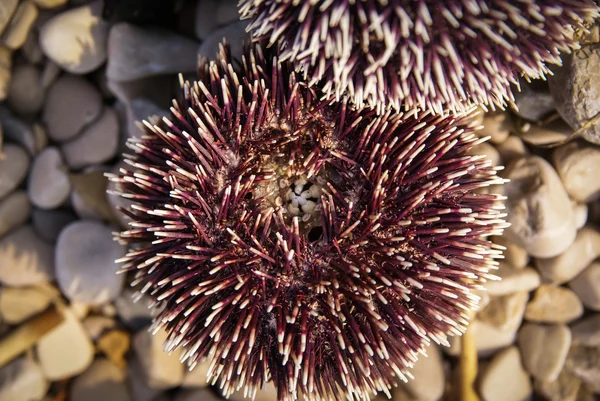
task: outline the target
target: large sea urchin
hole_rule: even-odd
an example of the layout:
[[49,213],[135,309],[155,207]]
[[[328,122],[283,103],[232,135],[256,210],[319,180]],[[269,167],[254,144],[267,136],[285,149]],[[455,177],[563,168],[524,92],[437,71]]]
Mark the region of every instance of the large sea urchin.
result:
[[328,92],[338,96],[348,93],[357,106],[367,105],[411,109],[417,106],[437,112],[447,109],[463,111],[474,103],[505,106],[507,101],[514,101],[509,85],[517,84],[520,74],[529,79],[543,77],[550,72],[545,64],[560,64],[559,52],[577,48],[577,41],[573,39],[573,29],[598,16],[598,6],[592,0],[283,0],[240,0],[242,17],[253,19],[249,27],[254,36],[282,46],[281,60],[289,60],[304,74],[310,85],[318,83]]
[[311,399],[367,399],[374,391],[386,391],[403,377],[427,342],[447,343],[446,334],[459,334],[467,327],[467,313],[478,305],[473,290],[480,288],[501,252],[484,237],[500,234],[505,226],[500,196],[476,193],[475,189],[502,182],[488,160],[464,153],[479,141],[468,116],[443,118],[426,112],[376,114],[374,110],[353,111],[346,103],[323,102],[292,70],[256,45],[246,49],[241,66],[232,64],[228,48],[223,46],[216,62],[200,64],[199,82],[183,84],[183,97],[171,108],[171,117],[156,125],[145,123],[146,136],[129,143],[135,154],[126,161],[131,166],[111,178],[134,206],[124,211],[132,218],[131,228],[118,237],[132,248],[123,261],[125,270],[137,272],[135,283],[154,299],[160,311],[154,324],[169,331],[167,350],[184,347],[183,359],[192,365],[206,357],[210,360],[209,377],[228,394],[241,388],[251,396],[268,380],[274,381],[280,400],[291,400],[301,394]]

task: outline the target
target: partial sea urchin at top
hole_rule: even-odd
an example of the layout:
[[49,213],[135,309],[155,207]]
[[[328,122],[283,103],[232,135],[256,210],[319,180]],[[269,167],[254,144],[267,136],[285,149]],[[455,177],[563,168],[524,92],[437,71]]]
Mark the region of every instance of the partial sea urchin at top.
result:
[[503,107],[514,99],[509,86],[517,85],[520,75],[528,79],[544,78],[550,71],[547,64],[560,64],[560,53],[579,47],[572,33],[599,15],[595,0],[305,0],[240,0],[241,18],[251,18],[249,28],[255,37],[281,47],[280,60],[291,60],[310,85],[319,85],[329,94],[334,94],[339,98],[346,93],[359,108],[364,105],[408,110],[417,107],[440,113],[447,110],[464,111],[474,104]]
[[153,299],[158,313],[153,328],[168,331],[167,350],[183,347],[183,358],[192,366],[205,359],[210,363],[209,380],[219,385],[226,396],[239,389],[251,396],[268,381],[274,382],[280,400],[292,400],[301,395],[313,400],[366,399],[376,391],[387,391],[400,380],[410,377],[409,369],[430,341],[447,345],[447,335],[458,335],[466,329],[469,312],[477,307],[478,297],[474,292],[489,278],[502,252],[485,237],[501,234],[505,226],[501,195],[481,194],[476,189],[504,182],[485,157],[467,155],[467,150],[483,140],[475,136],[472,116],[436,116],[426,112],[376,114],[375,110],[354,111],[346,102],[323,101],[290,67],[256,44],[245,50],[241,65],[233,63],[227,46],[222,47],[216,62],[201,62],[198,82],[182,83],[183,96],[171,107],[171,116],[154,125],[145,122],[145,135],[128,143],[134,153],[126,159],[129,166],[111,177],[122,196],[134,204],[123,211],[131,218],[130,228],[117,237],[131,248],[122,262],[125,270],[135,272],[134,284]]

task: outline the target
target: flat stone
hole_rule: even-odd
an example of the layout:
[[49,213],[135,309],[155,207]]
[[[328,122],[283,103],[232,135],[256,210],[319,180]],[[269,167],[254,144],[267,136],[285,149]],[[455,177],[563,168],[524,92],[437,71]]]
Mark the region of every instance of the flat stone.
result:
[[9,22],[17,7],[19,0],[5,0],[0,3],[0,34],[2,34]]
[[15,191],[4,199],[0,201],[0,238],[4,236],[9,231],[25,223],[29,219],[31,212],[31,205],[26,193],[23,191]]
[[51,295],[47,292],[35,287],[14,288],[10,287],[5,287],[0,292],[0,312],[4,321],[9,324],[18,324],[39,313],[46,309],[49,305],[51,301]]
[[32,224],[38,235],[47,242],[54,244],[63,228],[77,219],[77,217],[69,210],[64,210],[58,209],[52,210],[34,209],[32,215]]
[[501,279],[498,281],[489,281],[485,283],[485,287],[490,295],[503,295],[521,291],[530,291],[536,288],[540,285],[540,276],[537,271],[530,267],[526,267],[521,269],[515,269],[502,262],[500,262],[499,268],[492,273]]
[[44,60],[44,55],[38,42],[38,35],[34,28],[29,33],[27,37],[25,42],[20,50],[23,55],[29,64],[41,64]]
[[566,250],[574,242],[576,231],[572,217],[572,209],[571,202],[559,177],[551,165],[539,156],[527,156],[512,162],[508,167],[504,177],[511,181],[503,186],[508,199],[506,203],[508,216],[507,221],[512,224],[505,232],[508,239],[525,248],[531,256],[547,258],[557,256]]
[[531,301],[529,302],[525,311],[525,318],[530,321],[548,323],[568,323],[580,317],[583,313],[583,305],[575,293],[569,289],[550,285],[542,284],[536,291]]
[[600,181],[598,178],[600,175],[600,149],[596,146],[591,145],[576,141],[573,141],[557,148],[553,154],[553,162],[566,190],[572,199],[582,203],[588,203],[600,198]]
[[582,345],[592,347],[600,347],[600,313],[593,313],[582,319],[571,326],[572,338],[572,345]]
[[71,195],[71,204],[76,213],[80,218],[85,219],[105,221],[114,221],[115,219],[108,201],[106,192],[108,181],[104,174],[109,168],[109,166],[102,165],[100,166],[91,166],[87,168],[80,174],[75,174],[71,175],[71,180],[73,188]]
[[8,91],[7,102],[15,112],[21,115],[32,115],[37,113],[41,110],[44,100],[44,92],[41,83],[41,74],[38,68],[32,65],[20,65],[15,67],[12,73],[12,77]]
[[133,339],[133,348],[142,368],[147,383],[150,388],[159,389],[166,389],[179,386],[183,382],[184,372],[184,365],[179,361],[180,354],[179,350],[175,351],[170,354],[164,351],[164,344],[167,338],[167,333],[163,330],[159,330],[154,336],[146,328],[136,333]]
[[0,400],[13,401],[32,401],[41,400],[46,394],[49,388],[49,384],[38,364],[28,357],[22,357],[7,364],[0,369]]
[[512,346],[494,355],[487,368],[482,372],[479,385],[479,391],[484,401],[524,401],[529,400],[532,393],[532,388],[529,377],[522,364],[518,347]]
[[518,335],[518,342],[524,365],[529,373],[537,379],[543,381],[553,381],[557,379],[565,363],[571,343],[571,334],[569,328],[563,325],[542,325],[530,323],[526,323],[522,327]]
[[81,220],[70,224],[61,233],[56,244],[56,261],[55,259],[57,281],[65,296],[72,301],[76,301],[96,306],[117,298],[121,292],[125,276],[117,273],[120,266],[114,262],[125,254],[123,246],[113,240],[112,229],[98,222]]
[[424,401],[436,401],[441,399],[444,393],[445,385],[445,374],[442,362],[442,355],[438,346],[432,345],[427,348],[427,357],[420,356],[415,365],[410,371],[415,378],[401,385],[407,389],[408,393],[417,399]]
[[94,86],[86,80],[80,77],[67,75],[63,75],[49,88],[43,112],[43,119],[47,127],[50,138],[58,142],[64,142],[74,137],[87,125],[94,121],[100,116],[102,109],[102,100],[100,94]]
[[46,59],[42,74],[41,82],[42,88],[46,89],[52,85],[56,80],[59,76],[61,72],[60,66],[49,59]]
[[82,374],[74,379],[70,389],[70,401],[130,401],[131,399],[127,386],[126,379],[126,371],[103,357],[94,361],[92,365]]
[[111,107],[105,107],[104,111],[98,119],[85,129],[79,136],[72,140],[63,144],[62,149],[67,164],[73,169],[79,169],[91,165],[105,162],[116,156],[118,147],[119,137],[119,125],[116,112]]
[[53,279],[54,271],[53,261],[54,257],[54,250],[52,246],[39,238],[31,226],[26,225],[12,231],[0,240],[0,280],[4,285],[13,286],[22,286],[33,285],[46,282]]
[[69,378],[81,374],[92,364],[94,355],[94,347],[82,325],[74,314],[68,310],[64,310],[64,321],[55,328],[43,336],[39,341],[37,345],[37,354],[44,374],[50,381],[57,381]]
[[110,330],[99,338],[97,342],[97,347],[111,362],[120,367],[126,368],[125,354],[130,350],[130,333],[122,330]]
[[188,38],[166,31],[142,28],[126,23],[118,23],[111,28],[109,36],[109,55],[106,75],[109,81],[129,81],[156,75],[181,73],[195,71],[197,67],[197,58],[198,44]]
[[569,283],[570,288],[575,292],[585,307],[595,311],[600,311],[600,262],[594,262]]
[[29,158],[26,152],[19,146],[11,144],[4,144],[2,151],[2,155],[0,155],[0,171],[2,171],[2,178],[0,181],[0,199],[4,198],[19,186],[27,174],[27,171],[29,167]]
[[581,384],[581,380],[568,371],[564,369],[563,370],[555,381],[543,381],[535,380],[534,387],[536,391],[550,401],[577,401],[577,397]]
[[521,324],[527,303],[528,297],[528,292],[524,291],[520,291],[511,294],[491,297],[490,301],[487,306],[480,311],[477,315],[477,319],[483,322],[488,323],[504,331],[511,331],[515,332]]
[[536,259],[535,264],[544,282],[556,284],[563,284],[573,279],[580,273],[595,259],[600,255],[600,232],[595,226],[585,226],[578,232],[575,240],[571,246],[563,253],[556,257],[545,259]]
[[504,262],[511,267],[515,269],[522,269],[526,267],[530,259],[528,254],[526,250],[522,247],[509,240],[503,236],[497,236],[493,238],[493,242],[506,248],[503,252]]
[[37,7],[30,0],[25,0],[20,3],[7,27],[5,29],[1,39],[1,42],[7,47],[14,50],[21,48],[25,42],[28,35],[39,13]]
[[63,158],[59,150],[53,146],[45,149],[37,155],[33,162],[28,181],[28,195],[33,205],[42,209],[54,209],[65,203],[69,196],[71,187],[68,175],[68,171],[64,163]]
[[98,68],[106,61],[109,24],[102,19],[102,1],[96,1],[89,4],[62,12],[45,22],[40,29],[40,44],[46,56],[57,64],[63,69],[74,74],[86,74]]

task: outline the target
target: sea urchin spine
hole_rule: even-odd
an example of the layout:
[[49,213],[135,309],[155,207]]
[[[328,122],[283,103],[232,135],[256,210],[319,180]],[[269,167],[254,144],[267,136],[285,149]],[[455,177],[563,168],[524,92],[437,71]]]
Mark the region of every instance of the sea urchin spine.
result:
[[252,18],[249,27],[255,37],[281,47],[280,60],[290,60],[312,85],[318,84],[338,98],[347,93],[359,108],[364,105],[408,110],[418,106],[438,113],[447,110],[464,111],[474,103],[502,107],[514,99],[510,88],[522,74],[526,79],[543,78],[549,71],[547,64],[560,64],[559,53],[578,47],[577,42],[573,37],[573,30],[598,17],[598,7],[593,0],[312,0],[240,0],[240,12],[243,18]]
[[484,238],[503,233],[502,196],[476,193],[476,189],[503,182],[489,160],[465,152],[482,141],[474,135],[471,117],[440,117],[427,112],[377,114],[374,110],[355,111],[343,102],[321,101],[313,89],[308,88],[291,68],[257,46],[246,48],[241,66],[232,63],[228,46],[223,47],[216,62],[202,62],[198,82],[182,84],[183,97],[171,107],[171,116],[155,126],[145,122],[146,136],[128,143],[135,154],[127,159],[128,167],[112,177],[122,196],[134,202],[130,210],[123,210],[131,219],[131,227],[119,236],[131,249],[122,261],[125,270],[136,272],[135,284],[152,297],[159,311],[154,328],[165,327],[169,334],[167,349],[184,348],[183,358],[192,366],[208,357],[210,381],[218,384],[226,395],[241,389],[250,397],[270,379],[276,386],[280,400],[292,400],[301,395],[315,400],[366,399],[377,391],[387,392],[399,380],[411,375],[408,371],[429,341],[447,345],[447,334],[458,335],[466,329],[468,312],[476,308],[478,297],[473,293],[489,278],[501,251]]

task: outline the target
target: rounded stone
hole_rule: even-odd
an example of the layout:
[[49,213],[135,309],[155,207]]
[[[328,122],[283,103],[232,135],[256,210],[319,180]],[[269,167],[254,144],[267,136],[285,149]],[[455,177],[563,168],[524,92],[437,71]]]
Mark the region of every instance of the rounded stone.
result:
[[539,79],[531,82],[521,82],[520,91],[514,91],[515,103],[517,109],[513,111],[520,117],[529,121],[537,122],[549,117],[556,111],[556,106],[552,94],[550,93],[547,81]]
[[493,242],[506,248],[503,252],[504,260],[506,264],[516,269],[521,269],[526,267],[530,259],[528,254],[526,250],[520,246],[514,243],[503,236],[497,236],[493,238]]
[[105,162],[113,158],[117,152],[119,141],[119,125],[116,112],[112,108],[106,107],[100,117],[83,131],[78,137],[62,145],[62,150],[68,165],[73,169],[79,169],[91,165]]
[[32,215],[32,220],[33,226],[40,237],[50,243],[55,243],[64,227],[76,220],[78,218],[69,210],[64,210],[58,209],[52,210],[34,209]]
[[41,400],[46,394],[50,385],[44,375],[42,370],[38,364],[28,357],[22,357],[7,364],[0,369],[0,400],[7,401],[32,401]]
[[585,307],[595,311],[600,311],[600,262],[594,262],[569,283],[570,288],[575,292]]
[[441,351],[437,346],[433,345],[426,348],[427,356],[420,356],[415,365],[410,371],[414,378],[406,383],[402,383],[402,386],[415,398],[422,401],[436,401],[441,399],[443,395],[445,386],[445,376]]
[[136,356],[140,363],[143,372],[149,387],[155,389],[166,389],[179,386],[183,382],[184,372],[184,365],[179,361],[180,351],[177,350],[171,353],[164,352],[164,344],[167,338],[167,334],[164,330],[160,330],[154,335],[146,329],[142,329],[133,337],[133,347]]
[[525,142],[531,145],[537,146],[541,146],[555,144],[567,139],[574,131],[573,128],[560,118],[543,125],[536,125],[528,123],[523,124],[519,131],[519,137]]
[[115,301],[115,306],[119,317],[124,324],[130,329],[134,331],[138,331],[150,324],[152,320],[152,310],[149,308],[151,300],[145,295],[136,292],[132,289],[126,288],[122,293]]
[[114,242],[111,228],[95,221],[80,220],[70,224],[61,232],[56,245],[56,273],[57,281],[63,293],[72,301],[76,301],[95,306],[117,298],[121,292],[125,276],[117,273],[119,266],[115,261],[125,255],[124,247],[115,241]]
[[9,86],[7,101],[15,112],[22,115],[30,115],[38,113],[41,109],[44,101],[44,91],[41,84],[41,75],[39,70],[36,66],[26,64],[18,66],[13,69],[11,82]]
[[501,144],[496,147],[498,151],[501,159],[506,165],[516,159],[526,156],[529,152],[525,144],[522,139],[515,135],[511,135]]
[[2,173],[2,179],[0,179],[0,200],[6,196],[19,186],[27,174],[29,166],[29,158],[26,152],[19,146],[11,144],[5,144],[2,149],[2,155],[0,155],[0,170]]
[[39,12],[36,6],[30,0],[25,0],[20,3],[12,17],[2,36],[2,42],[7,48],[15,50],[21,48],[24,44],[34,23],[38,17]]
[[79,7],[73,8],[58,14],[44,23],[40,30],[40,44],[45,55],[63,69],[74,74],[86,74],[98,68],[105,62],[107,55],[107,43],[109,24],[102,19],[102,1],[98,1]]
[[0,201],[0,238],[14,228],[23,224],[28,220],[31,213],[31,205],[26,193],[23,191],[17,191]]
[[43,119],[47,127],[50,138],[55,141],[62,142],[69,140],[75,136],[87,125],[94,121],[100,116],[102,109],[102,102],[101,95],[93,85],[81,77],[64,75],[58,79],[54,83],[49,89],[43,112]]
[[33,205],[42,209],[54,209],[65,203],[69,196],[71,187],[67,170],[60,152],[57,148],[49,147],[40,152],[35,158],[29,175],[28,188],[28,195]]
[[553,257],[562,253],[573,243],[576,233],[571,202],[559,177],[550,164],[540,157],[536,156],[527,156],[514,161],[508,166],[505,177],[511,181],[503,186],[508,199],[506,203],[508,216],[507,220],[511,225],[506,231],[507,238],[526,249],[532,256],[546,258]]
[[32,316],[45,310],[49,305],[51,301],[51,295],[47,292],[35,287],[14,288],[10,287],[5,287],[0,292],[0,312],[4,321],[10,324],[18,324],[26,320]]
[[525,318],[530,321],[548,323],[567,323],[577,319],[583,314],[583,307],[582,303],[575,293],[569,289],[550,285],[541,285],[534,294],[525,311]]
[[593,201],[600,198],[600,149],[596,146],[589,145],[578,141],[574,141],[560,147],[555,150],[553,156],[554,164],[567,192],[572,199],[579,202],[586,203]]
[[531,291],[538,287],[541,283],[540,276],[537,271],[530,267],[528,267],[521,269],[516,269],[502,262],[500,262],[499,268],[492,273],[500,278],[499,280],[485,282],[485,287],[490,295],[503,295],[521,291]]
[[2,34],[8,24],[16,9],[19,2],[19,0],[3,0],[0,4],[0,34]]
[[557,379],[565,363],[571,343],[571,333],[568,327],[564,325],[542,325],[530,323],[526,323],[522,327],[518,335],[518,342],[521,352],[524,365],[529,373],[537,379],[543,381],[552,381]]
[[571,326],[572,338],[572,345],[581,345],[591,347],[600,347],[600,313],[593,313],[575,323]]
[[49,281],[53,278],[54,268],[53,264],[54,256],[54,250],[52,246],[39,238],[31,226],[26,225],[12,231],[0,240],[0,280],[4,285],[13,286],[22,286],[33,285]]
[[490,297],[489,304],[476,315],[478,320],[492,325],[497,328],[504,331],[511,331],[515,332],[520,326],[522,322],[528,299],[528,292],[524,291],[520,291],[505,295]]
[[506,349],[498,353],[494,356],[485,370],[481,374],[479,385],[479,391],[484,401],[524,401],[529,400],[532,390],[530,379],[521,362],[521,357],[518,348],[513,346]]
[[483,128],[475,133],[480,137],[490,136],[490,142],[494,144],[501,144],[510,136],[511,121],[509,113],[502,111],[497,112],[492,112],[486,113],[483,119]]
[[[503,329],[497,327],[493,324],[476,319],[470,323],[469,330],[471,330],[475,338],[475,345],[479,358],[485,358],[492,355],[498,351],[514,343],[518,327]],[[444,351],[453,356],[459,356],[462,348],[460,338],[455,336],[449,338],[450,348],[444,348]],[[517,319],[512,320],[517,322]]]
[[70,401],[130,401],[131,397],[128,390],[126,380],[126,371],[104,358],[101,358],[94,361],[92,365],[81,375],[75,378],[70,389]]

